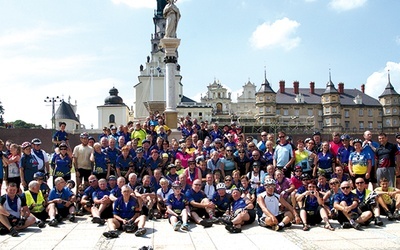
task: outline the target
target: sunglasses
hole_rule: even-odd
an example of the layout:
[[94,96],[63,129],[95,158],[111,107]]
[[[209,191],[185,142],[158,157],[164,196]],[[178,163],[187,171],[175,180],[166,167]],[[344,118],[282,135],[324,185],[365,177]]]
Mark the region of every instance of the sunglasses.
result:
[[228,152],[234,152],[231,150],[225,150]]
[[350,186],[344,186],[346,187],[341,187],[342,190],[350,189]]
[[261,135],[263,137],[268,135]]
[[279,138],[285,138],[287,136],[279,136]]
[[232,179],[225,179],[225,181],[232,181]]
[[97,181],[98,180],[89,180],[89,183],[93,183]]
[[275,185],[271,184],[267,185],[263,185],[265,186],[263,187],[270,188],[274,187],[275,189]]
[[201,184],[194,184],[194,186],[201,186]]
[[355,184],[364,184],[366,182],[355,182]]
[[329,185],[335,185],[340,183],[338,182],[333,182],[329,183]]

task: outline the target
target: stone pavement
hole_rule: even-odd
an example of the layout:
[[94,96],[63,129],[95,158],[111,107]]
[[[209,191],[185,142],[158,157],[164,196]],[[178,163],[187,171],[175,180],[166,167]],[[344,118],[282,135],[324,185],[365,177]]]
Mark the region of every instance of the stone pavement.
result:
[[118,239],[107,239],[101,234],[107,230],[107,225],[101,226],[92,223],[88,215],[81,217],[77,217],[75,224],[67,221],[55,228],[48,226],[42,229],[31,227],[20,233],[20,237],[12,237],[8,235],[0,236],[0,249],[137,249],[143,246],[151,246],[155,249],[273,249],[374,249],[400,249],[400,222],[389,222],[384,218],[385,227],[379,227],[372,225],[360,231],[353,229],[340,229],[337,223],[332,223],[337,229],[332,232],[325,229],[321,225],[313,227],[307,232],[302,231],[301,225],[294,225],[280,233],[264,228],[259,227],[255,222],[251,225],[245,226],[241,234],[231,234],[226,231],[223,225],[218,225],[205,229],[190,223],[190,232],[174,231],[166,220],[147,221],[146,225],[147,233],[141,237],[137,237],[132,234],[122,233]]

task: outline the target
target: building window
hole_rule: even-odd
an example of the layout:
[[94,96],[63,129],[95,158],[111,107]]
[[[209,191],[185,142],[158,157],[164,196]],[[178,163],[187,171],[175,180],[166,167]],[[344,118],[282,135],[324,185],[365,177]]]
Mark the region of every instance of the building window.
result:
[[393,121],[393,126],[397,126],[398,123],[396,119],[394,120]]
[[391,114],[391,111],[388,107],[386,110],[386,114]]
[[322,110],[318,110],[318,116],[322,116],[323,113]]
[[359,116],[363,116],[363,109],[361,107],[359,110]]
[[381,129],[382,128],[382,124],[383,123],[379,122],[377,124],[378,129]]
[[377,115],[382,116],[383,115],[382,110],[379,110],[379,114]]
[[345,121],[345,129],[349,129],[350,127],[350,122],[349,121]]
[[368,123],[368,129],[372,129],[373,127],[373,123],[374,122],[370,121]]
[[387,126],[391,126],[391,120],[390,119],[386,119],[386,124]]
[[313,109],[308,109],[307,112],[308,116],[313,116]]
[[386,102],[387,105],[390,105],[391,103],[391,99],[387,99]]
[[294,111],[294,115],[297,116],[299,116],[299,112],[300,114],[299,109],[295,109]]
[[364,129],[364,122],[360,121],[359,124],[359,128],[360,130]]
[[330,119],[325,119],[325,123],[326,125],[330,125]]
[[284,109],[283,111],[284,113],[283,114],[284,116],[288,116],[289,114],[289,110],[288,109]]
[[192,115],[192,113],[190,112],[188,112],[188,116],[191,117]]
[[203,116],[202,112],[199,112],[199,116],[202,117]]
[[318,125],[320,129],[323,128],[323,123],[324,122],[320,121],[319,120]]
[[270,96],[266,96],[266,100],[270,101],[268,100],[270,100]]
[[270,107],[266,107],[266,113],[271,113],[271,108]]
[[264,111],[264,108],[262,107],[259,108],[259,112],[261,115]]
[[112,113],[109,117],[109,123],[115,123],[115,115],[113,114]]
[[335,118],[332,119],[332,124],[335,125],[337,125],[337,119]]
[[259,96],[259,101],[262,102],[263,100],[263,96]]
[[368,109],[368,116],[371,117],[373,116],[373,111],[370,109]]
[[393,110],[393,114],[397,114],[397,109],[395,107]]
[[277,109],[276,112],[277,115],[280,115],[281,113],[279,109]]
[[346,109],[344,111],[345,118],[349,118],[349,111],[350,110]]
[[332,107],[332,113],[337,113],[337,108],[336,107]]
[[330,108],[329,107],[325,107],[324,110],[325,115],[326,114],[330,114]]

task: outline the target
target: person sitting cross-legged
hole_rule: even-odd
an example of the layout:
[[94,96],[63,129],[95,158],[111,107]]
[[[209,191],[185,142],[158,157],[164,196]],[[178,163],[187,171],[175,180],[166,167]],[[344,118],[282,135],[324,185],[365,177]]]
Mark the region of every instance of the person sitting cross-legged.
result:
[[105,221],[103,220],[112,217],[112,202],[110,198],[110,192],[107,188],[107,182],[105,179],[101,179],[98,181],[99,187],[99,189],[94,192],[92,196],[93,202],[94,202],[94,206],[92,207],[91,212],[93,217],[92,221],[93,223],[97,223],[101,225],[103,225]]
[[22,195],[25,199],[28,207],[32,215],[36,218],[36,222],[39,228],[43,228],[47,225],[45,224],[47,217],[48,219],[48,214],[46,210],[47,202],[47,200],[43,194],[40,189],[40,185],[38,181],[32,180],[28,185],[28,189],[30,190],[25,191]]
[[133,191],[128,185],[125,185],[121,188],[122,196],[118,198],[114,203],[113,208],[113,218],[109,218],[107,223],[110,230],[102,234],[108,238],[117,238],[119,234],[118,235],[118,230],[124,231],[128,233],[135,233],[135,236],[143,236],[146,232],[145,226],[146,216],[142,212],[141,208],[142,206],[142,200],[139,198],[137,198],[133,195],[131,195]]
[[167,211],[168,217],[170,223],[173,227],[174,231],[180,230],[188,231],[189,229],[188,221],[189,205],[188,201],[185,195],[181,193],[182,188],[179,181],[175,181],[172,185],[173,194],[172,192],[169,196],[166,202]]
[[389,220],[400,220],[400,189],[395,188],[389,186],[389,181],[386,177],[382,177],[380,180],[380,187],[376,188],[375,191],[378,195],[377,200],[379,204],[382,211],[383,212],[387,215]]
[[[294,216],[296,223],[300,223],[300,218],[298,214],[294,208],[281,196],[274,192],[276,185],[275,179],[267,178],[269,179],[265,179],[264,184],[266,191],[265,191],[258,195],[257,203],[262,212],[262,216],[259,220],[259,225],[266,227],[271,228],[276,231],[280,231],[286,226],[290,226]],[[280,209],[280,204],[285,207],[287,211],[283,212]]]
[[75,195],[71,192],[69,188],[67,188],[65,180],[61,177],[57,177],[55,180],[55,185],[50,192],[49,196],[49,200],[47,209],[50,219],[49,226],[57,226],[59,222],[61,222],[63,218],[68,217],[71,222],[75,221],[75,208],[74,204],[75,200]]

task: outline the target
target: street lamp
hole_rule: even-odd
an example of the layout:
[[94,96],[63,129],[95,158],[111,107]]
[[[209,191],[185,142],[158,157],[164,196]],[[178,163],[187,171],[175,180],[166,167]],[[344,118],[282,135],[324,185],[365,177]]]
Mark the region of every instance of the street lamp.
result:
[[51,103],[52,107],[52,128],[53,130],[56,129],[55,118],[55,103],[64,101],[58,96],[54,97],[49,97],[47,96],[44,100],[45,103]]

